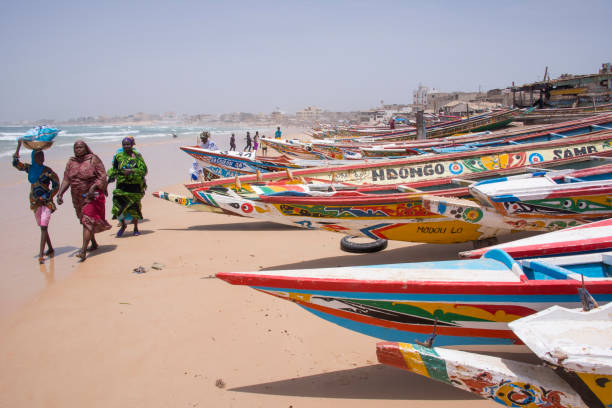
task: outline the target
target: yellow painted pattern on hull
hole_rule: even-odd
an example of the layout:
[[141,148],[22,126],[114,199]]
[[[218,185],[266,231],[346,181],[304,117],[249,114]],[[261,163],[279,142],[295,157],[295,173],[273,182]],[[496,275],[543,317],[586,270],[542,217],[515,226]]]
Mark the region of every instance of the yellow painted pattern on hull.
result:
[[413,346],[408,343],[399,343],[401,353],[406,363],[408,370],[415,373],[426,377],[430,377],[428,370],[419,353],[415,351]]
[[393,240],[413,242],[432,243],[456,243],[477,240],[483,238],[483,233],[479,230],[480,226],[476,224],[472,224],[461,221],[453,220],[439,220],[441,221],[398,224],[385,229],[377,230],[376,234],[386,239]]
[[480,319],[487,321],[502,322],[511,322],[524,316],[509,314],[501,310],[491,313],[478,307],[466,305],[459,305],[444,303],[414,302],[394,302],[394,304],[401,304],[420,308],[428,312],[433,316],[437,316],[441,312],[444,314],[453,314]]
[[596,374],[585,373],[577,372],[577,374],[580,378],[603,404],[603,406],[608,407],[612,405],[612,376],[608,375]]

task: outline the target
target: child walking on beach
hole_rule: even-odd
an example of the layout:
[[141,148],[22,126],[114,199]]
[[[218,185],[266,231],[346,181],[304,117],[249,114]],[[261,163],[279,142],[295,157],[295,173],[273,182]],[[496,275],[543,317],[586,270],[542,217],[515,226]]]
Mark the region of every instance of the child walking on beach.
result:
[[[23,163],[19,161],[19,153],[22,141],[18,141],[18,145],[16,151],[13,156],[13,160],[12,164],[17,170],[26,172],[31,186],[29,198],[30,202],[30,207],[34,212],[37,223],[41,230],[41,235],[38,260],[40,264],[44,264],[44,255],[51,257],[54,255],[54,249],[52,245],[48,231],[48,227],[51,215],[56,209],[53,199],[57,193],[60,185],[58,176],[53,170],[48,167],[43,165],[44,161],[44,154],[42,150],[33,150],[31,157],[31,164]],[[46,245],[48,248],[47,253],[44,252]]]

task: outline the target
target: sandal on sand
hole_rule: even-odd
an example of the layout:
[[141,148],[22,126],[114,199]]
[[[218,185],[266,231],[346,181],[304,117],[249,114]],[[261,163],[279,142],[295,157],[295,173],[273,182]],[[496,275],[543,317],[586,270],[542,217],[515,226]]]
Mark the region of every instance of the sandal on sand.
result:
[[122,236],[125,231],[126,227],[121,227],[118,232],[117,231],[116,237],[122,237]]
[[86,259],[86,254],[81,250],[79,250],[76,255],[76,257],[80,259],[81,263],[82,262]]
[[139,236],[140,234],[140,233],[138,230],[133,232],[133,236]]
[[45,252],[45,255],[50,257],[50,258],[54,257],[54,251],[55,253],[54,249],[50,249]]
[[44,264],[44,258],[43,256],[39,256],[38,258],[39,264]]
[[97,249],[98,249],[99,245],[95,244],[96,245],[92,244],[88,247],[88,251],[93,251]]

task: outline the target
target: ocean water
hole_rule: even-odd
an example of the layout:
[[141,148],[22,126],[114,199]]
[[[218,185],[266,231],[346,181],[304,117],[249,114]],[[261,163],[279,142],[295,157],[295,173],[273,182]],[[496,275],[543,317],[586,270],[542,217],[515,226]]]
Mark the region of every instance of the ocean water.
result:
[[[231,133],[235,133],[237,148],[240,149],[244,148],[246,131],[250,131],[252,137],[258,130],[260,135],[265,134],[272,137],[275,129],[273,127],[263,128],[197,126],[174,126],[170,125],[132,126],[111,125],[101,126],[72,126],[53,126],[62,130],[55,139],[52,149],[71,147],[76,140],[83,139],[95,151],[95,145],[102,143],[114,143],[120,146],[120,141],[128,135],[134,136],[137,144],[158,139],[169,139],[174,133],[181,139],[185,139],[194,144],[198,141],[198,135],[203,129],[211,132],[212,140],[222,149],[228,149]],[[17,143],[17,139],[25,134],[32,127],[18,126],[0,126],[0,157],[9,157],[14,153]]]

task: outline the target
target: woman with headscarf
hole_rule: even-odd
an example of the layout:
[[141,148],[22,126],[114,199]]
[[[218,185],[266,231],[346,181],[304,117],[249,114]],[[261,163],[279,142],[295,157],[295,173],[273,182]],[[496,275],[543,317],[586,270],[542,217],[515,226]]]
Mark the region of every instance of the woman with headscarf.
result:
[[105,218],[105,196],[107,196],[107,175],[102,161],[95,155],[84,141],[79,140],[74,143],[74,157],[70,158],[67,164],[57,200],[58,204],[63,204],[63,195],[67,189],[71,189],[72,202],[78,219],[83,226],[83,242],[81,250],[75,255],[83,261],[86,259],[88,246],[91,241],[90,251],[98,248],[98,244],[95,238],[95,234],[112,228]]
[[[44,255],[51,257],[54,255],[54,249],[52,245],[48,231],[48,227],[51,215],[56,209],[53,200],[59,189],[59,179],[56,173],[48,167],[43,165],[44,161],[44,154],[42,150],[33,150],[31,156],[31,164],[23,163],[19,160],[19,152],[21,145],[21,141],[18,141],[18,145],[12,163],[15,168],[28,174],[28,180],[31,185],[29,199],[30,203],[30,207],[34,212],[37,223],[41,230],[40,248],[38,259],[40,264],[44,263]],[[47,252],[44,251],[46,245],[48,248]]]
[[140,235],[138,228],[138,220],[142,219],[141,202],[146,188],[145,177],[147,173],[147,167],[141,154],[137,152],[133,149],[133,140],[127,137],[122,140],[123,151],[117,153],[114,158],[111,169],[109,171],[109,183],[116,181],[116,187],[113,193],[113,205],[112,209],[113,219],[119,219],[121,226],[117,233],[117,237],[121,237],[125,231],[128,222],[134,223],[134,236]]

